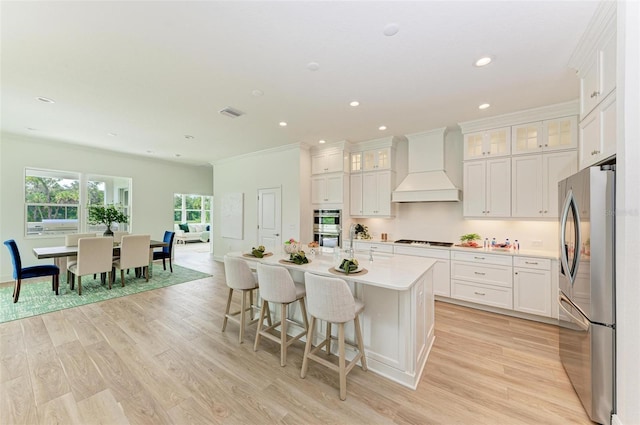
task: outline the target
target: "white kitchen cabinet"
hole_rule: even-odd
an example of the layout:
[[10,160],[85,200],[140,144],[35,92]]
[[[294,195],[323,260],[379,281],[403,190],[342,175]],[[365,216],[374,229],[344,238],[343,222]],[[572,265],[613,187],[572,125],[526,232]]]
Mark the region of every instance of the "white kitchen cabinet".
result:
[[589,59],[584,66],[579,72],[581,89],[581,119],[583,119],[596,108],[596,106],[606,98],[616,87],[616,36],[615,27],[609,27],[591,54]]
[[340,172],[344,171],[344,167],[343,150],[330,150],[330,151],[312,155],[311,160],[311,171],[313,175],[319,174]]
[[464,186],[463,213],[465,217],[510,217],[511,213],[511,158],[501,158],[497,159],[472,161],[465,161],[463,166]]
[[351,153],[350,158],[350,170],[353,174],[353,172],[358,172],[362,171],[363,168],[362,163],[363,153],[361,152],[354,152],[356,153]]
[[350,215],[355,216],[363,216],[363,186],[362,181],[363,177],[361,173],[350,174]]
[[465,160],[505,156],[511,155],[511,127],[505,127],[465,134],[464,137],[464,150],[463,159]]
[[[392,216],[391,193],[394,183],[394,179],[395,173],[391,171],[374,171],[372,172],[364,172],[359,175],[355,174],[351,174],[351,188],[352,192],[350,198],[352,204],[350,210],[352,216],[381,216],[388,217]],[[358,190],[361,194],[361,198],[358,198]],[[361,181],[361,190],[359,185]]]
[[529,218],[558,218],[558,198],[557,185],[559,181],[577,172],[577,150],[570,151],[518,156],[512,157],[512,176],[511,213],[512,217]]
[[436,264],[432,267],[433,273],[433,289],[434,295],[449,297],[451,296],[450,281],[450,250],[428,248],[404,246],[394,246],[393,253],[399,255],[410,255],[420,257],[424,257],[436,260]]
[[547,259],[520,257],[514,257],[513,284],[513,309],[517,311],[549,317],[553,317],[552,310],[552,306],[555,301],[552,290],[551,267],[551,261]]
[[616,152],[617,133],[616,128],[616,92],[614,91],[595,108],[580,124],[579,168],[583,169],[600,162],[615,154]]
[[313,204],[334,204],[343,202],[343,184],[344,180],[343,173],[335,173],[330,175],[325,175],[313,176],[311,179],[311,199]]
[[451,269],[451,298],[507,309],[513,309],[512,256],[503,256],[480,253],[476,254],[456,252],[452,252]]
[[577,148],[578,142],[577,117],[573,116],[535,122],[513,126],[511,131],[512,137],[512,155],[536,153]]
[[392,164],[391,159],[392,151],[391,147],[382,147],[382,148],[364,151],[362,153],[362,171],[381,170],[390,169]]

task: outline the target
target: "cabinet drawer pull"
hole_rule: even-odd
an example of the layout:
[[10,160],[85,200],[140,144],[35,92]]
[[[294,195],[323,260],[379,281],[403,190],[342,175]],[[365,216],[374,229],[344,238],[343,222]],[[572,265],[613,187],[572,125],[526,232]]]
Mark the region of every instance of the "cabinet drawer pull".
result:
[[474,291],[474,294],[483,296],[487,295],[485,293]]
[[482,272],[474,272],[474,274],[479,275],[485,276],[484,275],[487,273]]
[[485,257],[480,257],[474,256],[474,259],[481,260],[485,260]]
[[525,264],[536,265],[538,265],[538,262],[533,262],[525,261]]

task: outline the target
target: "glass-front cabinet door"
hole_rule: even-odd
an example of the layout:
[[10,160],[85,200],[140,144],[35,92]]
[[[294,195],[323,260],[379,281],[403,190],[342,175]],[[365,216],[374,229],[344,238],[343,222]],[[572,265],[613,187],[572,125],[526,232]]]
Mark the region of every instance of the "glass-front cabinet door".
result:
[[577,121],[577,117],[573,116],[559,119],[544,121],[544,151],[570,149],[577,148],[578,140]]
[[465,134],[464,139],[464,160],[497,157],[510,155],[511,151],[511,127],[500,128]]

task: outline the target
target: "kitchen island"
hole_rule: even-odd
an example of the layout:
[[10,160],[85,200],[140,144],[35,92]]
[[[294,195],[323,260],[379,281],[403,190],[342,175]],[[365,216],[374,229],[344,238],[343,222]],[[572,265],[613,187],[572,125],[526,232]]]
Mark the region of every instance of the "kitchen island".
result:
[[[361,318],[362,330],[368,367],[372,371],[410,388],[415,389],[418,384],[429,353],[434,341],[434,301],[432,268],[435,263],[433,259],[375,254],[371,262],[369,255],[355,255],[364,272],[346,275],[335,271],[333,255],[325,254],[309,255],[310,264],[297,265],[286,261],[288,255],[279,253],[261,258],[256,258],[236,251],[227,255],[245,258],[250,264],[258,262],[286,267],[296,282],[304,282],[304,273],[308,272],[324,276],[339,277],[347,281],[355,297],[361,300],[366,306]],[[348,323],[346,329],[347,340],[353,341],[353,323]],[[347,351],[347,356],[353,359],[354,351]],[[299,315],[300,311],[294,310],[291,315]],[[318,335],[324,334],[324,329],[320,328]]]

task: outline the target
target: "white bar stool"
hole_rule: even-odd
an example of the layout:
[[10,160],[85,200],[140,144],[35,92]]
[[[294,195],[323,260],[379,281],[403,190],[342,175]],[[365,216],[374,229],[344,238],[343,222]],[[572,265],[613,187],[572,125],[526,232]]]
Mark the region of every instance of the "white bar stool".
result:
[[[286,366],[287,347],[306,334],[309,328],[305,303],[305,285],[294,282],[288,270],[284,267],[267,265],[258,263],[257,270],[262,305],[253,351],[257,351],[261,336],[280,344],[281,352],[280,366]],[[287,338],[287,322],[291,320],[287,319],[288,305],[299,300],[305,330],[294,336]],[[279,303],[281,307],[281,320],[275,323],[268,323],[269,327],[263,328],[265,316],[269,311],[268,302]],[[280,333],[279,337],[270,333],[280,325]]]
[[[362,370],[367,370],[363,339],[358,315],[364,310],[364,304],[354,298],[347,284],[343,279],[320,276],[305,272],[305,285],[307,293],[308,310],[311,317],[311,321],[307,338],[301,373],[301,378],[305,378],[308,368],[308,361],[313,360],[331,369],[339,372],[340,386],[340,400],[346,400],[346,376],[360,359]],[[358,352],[352,361],[346,364],[345,351],[345,338],[344,323],[354,320]],[[331,326],[332,322],[338,324],[339,361],[338,366],[315,354],[326,346],[327,355],[331,352]],[[316,319],[327,321],[327,330],[325,339],[316,347],[311,350],[315,331]]]
[[[229,288],[229,292],[222,329],[224,333],[229,319],[239,324],[240,328],[239,335],[239,343],[243,343],[245,327],[257,322],[257,319],[253,319],[254,309],[258,309],[253,303],[253,292],[258,289],[258,280],[256,274],[252,272],[246,261],[240,258],[225,256],[224,259],[226,283]],[[240,311],[230,312],[231,303],[234,290],[241,292],[241,304]],[[250,311],[250,319],[247,324],[246,312]],[[249,305],[246,304],[247,292],[250,298]],[[239,314],[240,318],[236,318]]]

